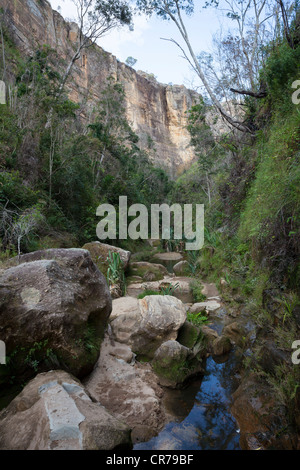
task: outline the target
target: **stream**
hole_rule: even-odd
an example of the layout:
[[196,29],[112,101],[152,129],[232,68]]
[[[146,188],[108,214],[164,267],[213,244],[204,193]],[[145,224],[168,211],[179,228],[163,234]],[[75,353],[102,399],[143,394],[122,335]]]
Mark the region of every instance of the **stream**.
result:
[[[225,357],[214,358],[210,355],[207,359],[204,377],[192,381],[189,386],[181,390],[165,389],[164,404],[166,412],[169,416],[169,421],[158,435],[146,442],[134,444],[134,450],[240,450],[239,440],[240,436],[238,426],[230,410],[231,406],[231,396],[238,386],[240,355],[233,349],[230,354]],[[221,334],[224,326],[224,312],[221,311],[219,316],[211,317],[212,321],[208,326]],[[158,262],[166,266],[170,274],[173,272],[174,261],[159,260]]]
[[239,441],[239,431],[238,426],[230,411],[231,403],[231,395],[235,390],[238,384],[238,367],[239,359],[233,350],[225,362],[216,362],[210,355],[206,362],[206,372],[202,379],[195,380],[186,388],[182,390],[165,390],[164,405],[171,418],[162,431],[148,442],[139,443],[134,446],[134,450],[240,450]]

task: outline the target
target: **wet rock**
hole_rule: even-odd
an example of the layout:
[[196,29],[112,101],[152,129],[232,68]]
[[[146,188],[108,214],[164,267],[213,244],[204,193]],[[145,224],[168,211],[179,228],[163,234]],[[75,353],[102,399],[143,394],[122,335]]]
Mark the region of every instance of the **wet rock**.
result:
[[183,386],[188,379],[204,372],[202,359],[203,357],[203,351],[194,354],[190,349],[173,340],[166,341],[157,350],[152,361],[152,366],[159,379],[159,383],[163,386],[173,388],[177,388]]
[[28,384],[18,396],[11,402],[9,406],[0,413],[0,450],[112,450],[122,447],[131,448],[130,427],[114,417],[102,406],[98,403],[94,403],[80,382],[70,375],[63,371],[52,371],[47,373],[40,374]]
[[216,356],[219,356],[227,354],[231,351],[233,346],[232,345],[231,341],[228,337],[224,336],[223,336],[216,338],[212,345],[212,354]]
[[246,342],[247,330],[244,325],[243,325],[236,321],[235,321],[224,327],[223,334],[223,335],[229,338],[232,342],[234,344],[239,345],[237,346],[242,347],[244,346]]
[[208,349],[211,353],[212,350],[212,346],[215,340],[219,337],[217,332],[211,328],[206,325],[202,325],[204,326],[201,326],[201,330],[206,339],[207,343]]
[[32,377],[38,371],[44,371],[53,368],[62,368],[80,377],[90,372],[98,359],[101,343],[112,306],[110,293],[105,279],[92,261],[88,251],[79,249],[51,249],[31,253],[21,256],[20,264],[14,258],[9,264],[17,264],[3,271],[0,280],[0,338],[6,343],[7,355],[14,355],[14,375],[21,379]]

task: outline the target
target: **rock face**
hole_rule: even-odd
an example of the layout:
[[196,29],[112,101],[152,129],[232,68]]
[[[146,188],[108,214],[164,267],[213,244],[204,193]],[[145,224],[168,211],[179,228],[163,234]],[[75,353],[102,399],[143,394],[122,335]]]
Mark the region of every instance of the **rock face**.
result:
[[[73,80],[68,82],[69,96],[75,102],[82,104],[81,114],[84,119],[89,117],[97,101],[100,97],[108,76],[113,76],[123,84],[126,94],[126,101],[127,117],[133,128],[140,138],[140,145],[148,152],[153,145],[157,152],[152,152],[153,164],[165,168],[172,177],[180,173],[196,159],[193,150],[189,145],[190,137],[186,129],[187,121],[186,111],[194,104],[199,95],[195,92],[178,85],[173,86],[160,84],[154,79],[143,72],[139,73],[119,61],[115,57],[97,46],[86,50],[75,65],[72,72]],[[45,0],[16,0],[12,2],[8,0],[0,0],[0,7],[7,9],[15,39],[22,52],[28,55],[40,45],[47,44],[58,51],[59,55],[66,60],[70,60],[78,33],[78,27],[73,23],[67,23],[58,12],[52,10],[50,4]]]
[[[111,325],[113,335],[116,341],[128,344],[135,353],[151,359],[159,346],[164,342],[170,339],[176,339],[178,331],[186,319],[186,309],[182,302],[177,298],[170,296],[151,295],[139,300],[128,297],[122,299],[118,299],[118,303],[113,305]],[[120,307],[123,303],[121,312]]]
[[13,357],[19,375],[48,370],[54,366],[63,368],[80,377],[90,372],[97,360],[107,321],[111,311],[112,303],[106,280],[92,261],[88,251],[79,249],[51,249],[31,253],[21,256],[19,265],[17,259],[10,261],[11,267],[5,270],[0,277],[0,337],[6,343],[7,355]]
[[121,447],[130,449],[131,445],[130,434],[130,428],[107,412],[105,408],[98,403],[93,402],[80,382],[70,375],[63,371],[53,371],[46,373],[40,374],[26,386],[23,390],[10,404],[7,408],[0,413],[0,450],[113,450]]

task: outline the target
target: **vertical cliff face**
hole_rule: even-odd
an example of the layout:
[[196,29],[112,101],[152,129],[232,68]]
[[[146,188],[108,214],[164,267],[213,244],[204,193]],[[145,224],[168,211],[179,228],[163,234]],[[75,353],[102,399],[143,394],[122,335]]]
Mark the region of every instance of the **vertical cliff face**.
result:
[[[72,71],[72,76],[68,82],[68,90],[70,99],[81,104],[81,117],[89,122],[95,106],[100,97],[108,76],[112,75],[125,86],[127,117],[133,129],[139,135],[141,146],[145,149],[152,147],[157,151],[151,153],[155,165],[165,168],[170,175],[174,177],[179,174],[196,159],[193,150],[189,145],[189,135],[185,127],[187,123],[186,112],[198,97],[197,93],[187,89],[183,86],[171,86],[161,84],[143,72],[138,72],[118,61],[115,56],[106,52],[97,45],[87,49],[76,63]],[[62,59],[67,62],[74,49],[78,32],[77,24],[66,22],[58,12],[53,11],[49,3],[45,0],[0,0],[0,6],[5,10],[18,47],[26,54],[30,55],[36,48],[45,44],[57,50]]]

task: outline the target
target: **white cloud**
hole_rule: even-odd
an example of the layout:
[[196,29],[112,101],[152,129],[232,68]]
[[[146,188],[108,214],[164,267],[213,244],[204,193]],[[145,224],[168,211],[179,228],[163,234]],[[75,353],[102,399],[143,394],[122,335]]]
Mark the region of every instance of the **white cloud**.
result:
[[134,30],[130,31],[128,27],[125,27],[113,30],[105,36],[99,39],[98,44],[106,50],[112,53],[117,56],[122,56],[122,52],[125,47],[129,49],[127,46],[133,44],[139,46],[144,46],[144,32],[150,28],[149,22],[146,17],[138,15],[134,19]]
[[[98,40],[98,44],[107,51],[112,53],[118,57],[122,56],[122,50],[129,45],[132,44],[139,46],[144,46],[144,37],[143,39],[144,32],[150,28],[149,20],[143,15],[136,15],[134,18],[134,30],[130,32],[129,28],[125,26],[118,29],[113,30]],[[64,18],[71,19],[76,19],[76,8],[72,1],[73,0],[50,0],[52,8],[58,10]]]

